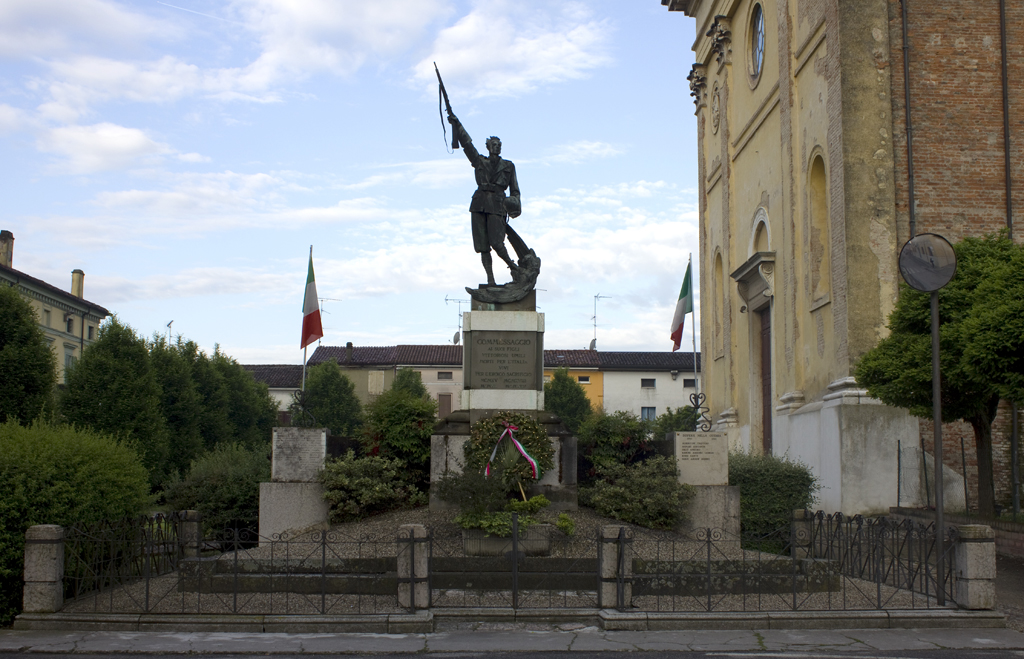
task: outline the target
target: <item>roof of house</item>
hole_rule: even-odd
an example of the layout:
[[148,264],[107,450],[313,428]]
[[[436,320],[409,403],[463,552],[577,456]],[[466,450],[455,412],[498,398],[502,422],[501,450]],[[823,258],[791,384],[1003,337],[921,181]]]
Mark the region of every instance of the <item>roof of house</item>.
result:
[[251,373],[256,381],[267,384],[271,388],[297,388],[301,386],[303,365],[278,364],[276,365],[243,365],[243,368]]
[[69,292],[23,272],[0,264],[0,278],[7,280],[15,284],[38,289],[43,292],[61,300],[70,305],[91,307],[91,311],[101,316],[110,316],[109,310],[97,304],[73,295]]
[[[319,346],[307,363],[313,365],[332,360],[343,366],[358,367],[435,366],[462,366],[462,345],[438,345],[353,346],[350,362],[346,357],[346,348],[342,346]],[[694,371],[694,354],[690,352],[633,351],[625,352],[606,352],[586,350],[564,350],[552,349],[544,351],[544,363],[546,368],[566,367],[608,370],[657,371]],[[700,369],[700,354],[696,354],[698,372]]]

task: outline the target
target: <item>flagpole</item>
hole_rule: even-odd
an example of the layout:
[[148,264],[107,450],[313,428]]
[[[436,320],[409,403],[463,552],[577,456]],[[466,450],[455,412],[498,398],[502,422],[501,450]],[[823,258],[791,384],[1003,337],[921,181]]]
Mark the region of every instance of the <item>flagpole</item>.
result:
[[308,347],[304,346],[303,349],[304,353],[303,360],[303,366],[301,388],[304,393],[304,388],[306,376],[306,360],[307,362],[306,356]]
[[[693,357],[694,379],[694,385],[695,393],[699,393],[699,389],[697,375],[696,348],[696,304],[694,307],[692,322]],[[691,273],[691,277],[690,288],[692,297],[693,285],[693,278]],[[692,268],[692,254],[691,252],[688,268]]]

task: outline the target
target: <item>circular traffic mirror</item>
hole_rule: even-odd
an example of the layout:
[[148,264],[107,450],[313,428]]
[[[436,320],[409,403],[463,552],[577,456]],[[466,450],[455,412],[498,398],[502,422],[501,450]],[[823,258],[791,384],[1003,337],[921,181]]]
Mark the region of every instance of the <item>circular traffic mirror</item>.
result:
[[937,291],[949,283],[956,273],[956,256],[952,246],[945,238],[936,234],[926,233],[917,235],[905,244],[901,250],[899,258],[899,268],[904,279],[912,288],[924,292]]

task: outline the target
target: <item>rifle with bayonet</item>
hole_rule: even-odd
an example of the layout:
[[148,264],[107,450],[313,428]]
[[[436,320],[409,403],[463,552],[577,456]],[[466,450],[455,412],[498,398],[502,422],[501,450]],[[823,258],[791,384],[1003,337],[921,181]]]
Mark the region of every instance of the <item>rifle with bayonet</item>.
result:
[[[454,117],[451,105],[444,85],[438,68],[435,61],[434,65],[439,85],[439,114],[441,118],[443,130],[446,132],[444,116],[441,114],[440,103],[442,97],[449,117]],[[451,145],[453,150],[460,148],[460,144],[457,132],[453,125],[453,135]]]

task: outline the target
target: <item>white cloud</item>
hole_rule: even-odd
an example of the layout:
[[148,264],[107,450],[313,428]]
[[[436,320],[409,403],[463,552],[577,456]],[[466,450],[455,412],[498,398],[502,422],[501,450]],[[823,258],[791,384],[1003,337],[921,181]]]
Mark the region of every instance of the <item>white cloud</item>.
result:
[[575,164],[590,160],[600,159],[622,154],[621,150],[605,142],[583,140],[567,144],[561,145],[554,150],[553,154],[541,160],[549,162],[566,162]]
[[545,85],[586,76],[591,70],[610,62],[606,49],[610,28],[605,22],[592,19],[587,9],[580,3],[560,3],[555,10],[550,5],[517,3],[509,0],[477,1],[474,9],[454,25],[441,31],[433,46],[432,52],[414,68],[417,80],[430,84],[435,78],[432,62],[438,62],[448,86],[474,98],[517,96]]
[[156,37],[174,35],[177,31],[174,26],[159,23],[143,15],[127,11],[116,3],[102,0],[4,0],[0,5],[0,57],[29,58],[65,52],[89,42],[96,48],[115,44],[140,43]]
[[141,130],[105,122],[88,126],[65,126],[48,130],[39,138],[38,147],[43,151],[56,154],[63,158],[54,165],[55,170],[75,174],[87,174],[130,166],[139,159],[171,153],[172,149],[168,145],[154,141]]
[[211,158],[207,156],[204,156],[198,153],[189,153],[179,154],[177,157],[180,161],[194,163],[206,162],[210,162]]
[[16,130],[24,126],[28,120],[23,111],[8,105],[0,103],[0,134]]

